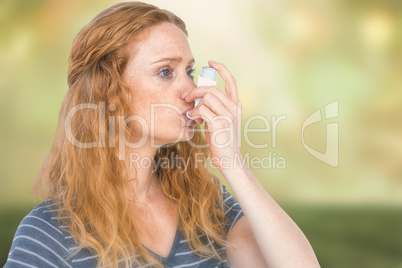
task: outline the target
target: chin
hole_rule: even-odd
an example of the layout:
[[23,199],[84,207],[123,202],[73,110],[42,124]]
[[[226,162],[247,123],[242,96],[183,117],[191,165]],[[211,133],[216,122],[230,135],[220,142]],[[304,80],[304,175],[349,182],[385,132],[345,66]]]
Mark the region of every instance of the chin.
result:
[[187,141],[191,140],[194,137],[195,131],[194,132],[195,127],[183,127],[183,128],[182,132],[178,135],[175,141],[178,142],[183,141]]
[[163,144],[162,146],[164,147],[168,147],[175,144],[179,142],[188,141],[192,139],[194,137],[195,131],[194,132],[195,127],[190,127],[182,126],[181,131],[175,131],[175,133],[171,133],[167,132],[163,133],[161,133],[160,137],[162,138],[157,140],[154,143],[158,145]]

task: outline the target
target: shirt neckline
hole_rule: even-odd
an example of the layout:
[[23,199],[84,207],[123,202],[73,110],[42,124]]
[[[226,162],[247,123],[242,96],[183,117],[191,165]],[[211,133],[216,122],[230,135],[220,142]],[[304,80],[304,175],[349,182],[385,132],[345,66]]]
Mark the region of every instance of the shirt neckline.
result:
[[148,247],[144,246],[149,252],[157,258],[165,262],[169,261],[175,254],[177,250],[177,247],[180,241],[180,237],[179,228],[177,228],[176,231],[174,240],[171,248],[169,253],[167,257],[163,257],[156,253],[150,249]]

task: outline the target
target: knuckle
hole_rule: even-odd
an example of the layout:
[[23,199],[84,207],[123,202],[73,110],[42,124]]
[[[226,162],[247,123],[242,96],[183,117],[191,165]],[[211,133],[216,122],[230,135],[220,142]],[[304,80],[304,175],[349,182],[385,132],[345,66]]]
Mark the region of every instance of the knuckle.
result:
[[219,120],[221,121],[218,121],[218,127],[220,128],[224,128],[228,127],[228,126],[227,122],[224,122],[223,120]]
[[198,107],[198,109],[199,113],[200,113],[204,112],[206,108],[205,109],[205,105],[201,103]]
[[215,121],[217,122],[215,123],[217,127],[222,128],[224,127],[224,123],[223,125],[222,120],[217,120],[219,121]]
[[209,103],[211,100],[212,96],[210,95],[213,93],[209,92],[205,94],[203,98],[205,101],[204,103]]
[[230,74],[229,77],[230,81],[234,84],[236,84],[236,80],[234,76]]
[[213,94],[213,90],[214,92],[217,88],[214,86],[209,86],[206,91],[206,94]]

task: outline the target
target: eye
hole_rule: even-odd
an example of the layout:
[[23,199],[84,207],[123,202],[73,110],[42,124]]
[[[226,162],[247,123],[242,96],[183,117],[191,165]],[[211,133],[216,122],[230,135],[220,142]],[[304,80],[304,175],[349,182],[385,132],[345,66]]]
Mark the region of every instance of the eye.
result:
[[189,69],[191,70],[187,71],[187,74],[193,81],[194,79],[193,71],[194,73],[195,69]]
[[159,76],[160,74],[163,78],[167,78],[171,77],[172,73],[172,70],[170,68],[166,68],[162,70],[159,72]]

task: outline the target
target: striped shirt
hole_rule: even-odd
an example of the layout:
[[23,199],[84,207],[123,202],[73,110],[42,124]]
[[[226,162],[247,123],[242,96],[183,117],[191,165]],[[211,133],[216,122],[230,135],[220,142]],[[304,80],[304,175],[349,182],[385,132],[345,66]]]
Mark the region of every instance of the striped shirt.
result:
[[[97,267],[97,256],[87,249],[83,249],[77,254],[72,257],[68,258],[77,248],[73,237],[60,226],[55,215],[57,205],[46,200],[38,205],[23,219],[18,227],[11,246],[5,268],[24,267],[64,267],[68,268],[75,267]],[[226,256],[226,248],[214,245],[223,257],[222,261],[211,258],[202,258],[197,255],[191,250],[187,241],[178,228],[172,248],[167,258],[161,257],[149,250],[150,253],[162,261],[165,268],[191,268],[195,267],[200,268],[224,268],[228,267]],[[224,227],[228,233],[237,221],[244,215],[239,205],[232,195],[227,190],[223,184],[221,188],[223,195],[226,219],[228,219]]]

